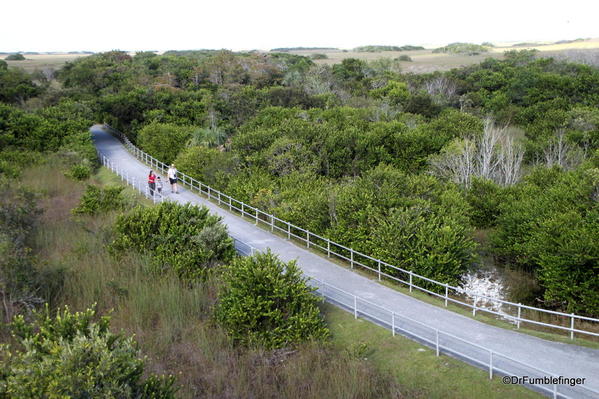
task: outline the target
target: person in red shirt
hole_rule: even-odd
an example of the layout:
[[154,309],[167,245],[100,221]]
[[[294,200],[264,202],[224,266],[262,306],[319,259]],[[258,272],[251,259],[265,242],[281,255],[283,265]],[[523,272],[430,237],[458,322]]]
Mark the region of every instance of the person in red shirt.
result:
[[150,171],[148,177],[148,184],[151,197],[152,196],[154,196],[154,192],[156,187],[156,176],[152,169]]

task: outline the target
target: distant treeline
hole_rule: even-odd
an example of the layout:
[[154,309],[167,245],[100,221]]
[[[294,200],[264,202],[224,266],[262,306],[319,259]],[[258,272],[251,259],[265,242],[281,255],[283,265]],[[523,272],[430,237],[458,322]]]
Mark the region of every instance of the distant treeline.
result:
[[281,48],[274,48],[269,51],[274,52],[287,52],[291,51],[312,50],[339,50],[338,48],[326,47],[285,47]]
[[433,53],[440,53],[461,54],[474,55],[488,52],[488,48],[487,46],[470,43],[451,43],[446,46],[438,48],[433,50]]
[[407,51],[420,50],[424,50],[424,47],[420,46],[406,45],[400,46],[372,45],[365,46],[361,46],[354,48],[354,52],[372,52],[395,51]]

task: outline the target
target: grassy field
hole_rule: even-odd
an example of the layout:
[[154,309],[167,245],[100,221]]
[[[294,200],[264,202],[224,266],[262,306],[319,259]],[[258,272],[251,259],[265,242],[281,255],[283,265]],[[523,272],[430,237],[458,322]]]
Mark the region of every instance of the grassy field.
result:
[[[106,247],[111,238],[111,226],[116,216],[112,214],[95,217],[72,217],[70,210],[76,205],[86,185],[65,178],[60,167],[33,167],[23,175],[22,183],[40,193],[40,203],[45,211],[37,231],[34,248],[46,267],[62,267],[66,273],[65,285],[55,305],[69,304],[75,311],[96,303],[101,313],[111,312],[113,328],[135,336],[148,360],[150,372],[177,374],[181,397],[230,398],[466,398],[540,397],[523,387],[503,385],[498,379],[490,380],[485,372],[445,356],[436,357],[433,351],[365,321],[355,319],[345,311],[323,304],[323,310],[332,333],[332,341],[327,344],[309,345],[291,350],[274,351],[248,350],[233,347],[211,320],[211,308],[215,300],[217,280],[191,286],[184,285],[173,275],[155,275],[149,272],[148,259],[133,253],[117,260],[108,254]],[[99,185],[118,184],[119,180],[104,168],[90,180]],[[133,191],[129,190],[130,199],[141,200]]]
[[[86,54],[42,54],[38,55],[25,55],[26,60],[18,61],[6,61],[9,67],[19,67],[29,72],[32,72],[36,70],[43,70],[48,68],[55,70],[59,69],[66,63],[81,57],[86,56]],[[6,57],[2,55],[2,59]]]
[[583,41],[562,44],[540,43],[536,45],[515,47],[511,44],[499,43],[497,47],[493,48],[487,53],[473,56],[438,53],[433,53],[431,49],[412,51],[360,52],[337,50],[312,50],[290,51],[293,54],[308,56],[317,53],[326,55],[327,59],[318,60],[314,62],[321,64],[334,64],[339,63],[346,58],[356,58],[368,61],[383,58],[396,58],[403,54],[411,57],[412,62],[401,61],[400,64],[404,72],[423,73],[448,70],[454,68],[476,64],[487,58],[502,58],[505,51],[513,50],[536,49],[543,55],[550,56],[568,50],[599,49],[599,39],[590,39]]
[[[356,58],[366,60],[373,60],[381,58],[396,58],[403,54],[412,57],[412,62],[401,61],[400,64],[404,72],[425,73],[439,70],[442,71],[479,63],[487,58],[502,58],[505,51],[513,50],[534,49],[538,50],[544,55],[551,56],[569,50],[599,49],[599,39],[587,39],[587,40],[561,44],[547,43],[539,43],[532,45],[514,47],[511,43],[497,43],[497,47],[491,49],[489,53],[472,56],[437,53],[433,53],[432,49],[399,52],[395,51],[381,52],[356,52],[349,50],[309,50],[293,51],[289,53],[307,56],[317,53],[326,55],[327,59],[318,60],[314,61],[319,64],[334,64],[339,63],[346,58]],[[68,62],[84,56],[86,54],[68,54],[51,54],[25,55],[26,61],[7,61],[9,66],[21,67],[30,72],[47,68],[58,69]]]

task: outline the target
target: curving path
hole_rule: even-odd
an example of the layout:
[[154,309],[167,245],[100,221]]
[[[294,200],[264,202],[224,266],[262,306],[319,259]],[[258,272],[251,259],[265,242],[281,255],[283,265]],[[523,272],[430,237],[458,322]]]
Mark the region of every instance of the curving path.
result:
[[[270,249],[286,261],[296,260],[306,276],[314,277],[393,311],[398,314],[414,319],[463,339],[543,370],[565,377],[586,377],[584,386],[599,391],[599,350],[545,340],[524,334],[492,326],[447,310],[425,303],[381,285],[376,282],[337,265],[307,250],[257,227],[253,224],[234,215],[186,189],[182,189],[180,194],[170,194],[170,187],[165,183],[164,193],[172,200],[182,203],[188,202],[206,206],[214,213],[222,217],[232,236],[251,245],[260,250]],[[126,171],[140,181],[145,181],[149,168],[129,153],[117,139],[102,130],[99,124],[91,128],[94,142],[99,152],[111,159],[117,167]],[[574,397],[594,397],[587,394],[568,391]]]

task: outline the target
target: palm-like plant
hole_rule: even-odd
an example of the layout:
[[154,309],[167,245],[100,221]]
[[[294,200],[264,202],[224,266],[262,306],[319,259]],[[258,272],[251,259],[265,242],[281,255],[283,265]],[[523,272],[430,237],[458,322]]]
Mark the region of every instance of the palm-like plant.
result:
[[198,128],[193,131],[189,140],[187,144],[189,147],[194,146],[203,146],[212,148],[223,145],[225,143],[227,136],[225,131],[218,127],[211,127],[207,128]]

